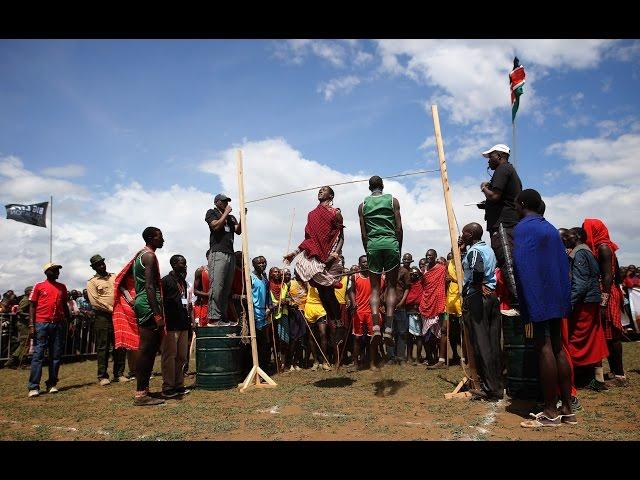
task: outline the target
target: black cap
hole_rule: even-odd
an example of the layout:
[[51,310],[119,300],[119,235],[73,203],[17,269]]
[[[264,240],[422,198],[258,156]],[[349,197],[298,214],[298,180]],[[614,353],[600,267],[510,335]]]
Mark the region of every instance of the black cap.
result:
[[220,200],[221,201],[231,201],[231,199],[227,196],[224,194],[221,193],[216,195],[214,201],[216,202]]
[[95,255],[93,255],[90,259],[90,264],[91,266],[96,265],[96,264],[105,260],[101,255],[97,254]]

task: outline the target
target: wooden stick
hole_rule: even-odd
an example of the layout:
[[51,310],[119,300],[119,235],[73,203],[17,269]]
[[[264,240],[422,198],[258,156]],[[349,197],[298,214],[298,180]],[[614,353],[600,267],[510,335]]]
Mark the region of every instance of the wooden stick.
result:
[[[278,358],[278,354],[276,346],[276,339],[275,324],[276,320],[274,315],[272,313],[272,333],[274,349],[274,355],[276,362],[277,372],[281,374],[280,364]],[[282,290],[284,282],[284,269],[287,263],[283,262],[283,265],[281,269],[282,275],[280,287],[280,298],[277,299],[278,304],[278,308],[277,315],[281,315],[282,307]],[[287,248],[285,255],[289,252],[292,232],[295,215],[295,208],[293,208],[290,229]],[[281,320],[282,316],[277,320]]]
[[[450,196],[450,189],[448,179],[447,169],[439,120],[437,105],[432,105],[431,107],[435,133],[435,137],[440,164],[440,169],[446,210],[448,222],[451,246],[453,255],[459,289],[460,294],[462,292],[463,280],[463,273],[460,253],[458,245],[458,232]],[[468,333],[465,329],[465,336],[466,340],[469,374],[470,380],[474,388],[478,388],[479,384],[475,364],[475,357],[474,352],[468,340]]]
[[195,328],[194,326],[192,339],[189,351],[189,358],[192,358],[194,354],[194,349],[196,342],[196,337],[197,339],[196,332]]
[[[278,357],[278,353],[276,343],[275,333],[276,327],[275,323],[276,321],[272,312],[270,312],[271,317],[271,321],[272,339],[274,351],[274,358],[276,363],[276,367],[277,373],[281,373],[279,360]],[[268,292],[268,295],[270,295],[270,292]]]
[[[305,323],[309,329],[309,331],[321,354],[327,364],[330,365],[330,363],[322,350],[322,349],[315,336],[309,323],[305,318]],[[320,359],[315,359],[316,361]]]
[[[349,339],[349,335],[351,334],[353,323],[353,315],[350,315],[347,310],[347,315],[349,319],[349,326],[346,331],[346,333],[343,339],[341,339],[341,342],[344,342],[342,349],[338,357],[340,359],[339,360],[343,358],[347,344]],[[338,364],[338,369],[340,365],[341,364]]]
[[248,230],[246,220],[244,190],[242,153],[240,149],[237,150],[237,174],[240,216],[241,227],[243,266],[244,276],[246,288],[246,295],[249,317],[249,321],[253,367],[243,383],[243,387],[239,388],[241,392],[246,390],[251,385],[257,386],[261,385],[260,378],[264,379],[269,385],[275,386],[277,385],[259,366],[257,347],[254,308],[252,295],[250,269],[248,247]]

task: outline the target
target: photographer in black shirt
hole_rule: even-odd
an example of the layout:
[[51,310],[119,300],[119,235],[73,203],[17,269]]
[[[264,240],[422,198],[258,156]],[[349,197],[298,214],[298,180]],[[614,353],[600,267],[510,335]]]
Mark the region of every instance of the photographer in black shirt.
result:
[[[513,165],[509,162],[510,150],[508,146],[503,144],[497,144],[481,154],[488,159],[488,166],[494,173],[490,182],[482,182],[480,187],[487,200],[478,206],[485,209],[485,219],[487,223],[487,230],[490,235],[490,244],[496,256],[497,266],[504,270],[506,266],[504,246],[499,233],[500,223],[504,228],[509,249],[513,252],[513,242],[512,231],[519,220],[515,207],[515,199],[522,190],[522,183]],[[515,299],[515,285],[512,284],[510,275],[506,274],[505,278],[510,292]],[[512,303],[513,308],[517,306],[513,301]]]

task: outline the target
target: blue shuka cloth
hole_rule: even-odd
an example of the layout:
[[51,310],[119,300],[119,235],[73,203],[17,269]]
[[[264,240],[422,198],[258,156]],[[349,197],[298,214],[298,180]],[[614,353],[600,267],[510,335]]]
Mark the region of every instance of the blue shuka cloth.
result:
[[268,294],[268,282],[266,277],[261,278],[257,277],[252,271],[251,276],[252,297],[253,299],[255,325],[256,329],[261,330],[267,325],[266,313],[266,309],[271,306],[270,297]]
[[568,317],[571,311],[571,287],[569,273],[569,265],[565,248],[558,233],[557,229],[540,215],[531,215],[522,219],[513,230],[513,250],[514,270],[518,295],[520,302],[520,311],[524,321],[539,322],[555,318]]

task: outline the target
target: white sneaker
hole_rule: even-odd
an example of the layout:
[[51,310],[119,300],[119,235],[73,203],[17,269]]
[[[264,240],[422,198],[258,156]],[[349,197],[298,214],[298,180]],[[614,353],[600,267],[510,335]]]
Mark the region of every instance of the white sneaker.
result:
[[325,371],[331,371],[332,369],[332,368],[329,364],[325,363],[322,364],[322,369]]
[[289,371],[295,371],[295,370],[294,366],[290,366]]
[[107,378],[103,378],[99,381],[99,385],[101,386],[105,386],[110,384],[112,382]]
[[319,367],[319,363],[315,362],[314,362],[313,366],[311,368],[312,371],[317,371]]
[[119,383],[125,383],[130,381],[130,379],[124,376],[119,376],[117,380]]
[[48,393],[53,394],[53,393],[57,393],[60,391],[54,386],[53,386],[49,388]]
[[40,395],[40,393],[39,389],[35,389],[33,390],[29,390],[28,395],[28,397],[35,397]]
[[294,367],[296,371],[300,371],[302,370],[300,366],[296,365]]

